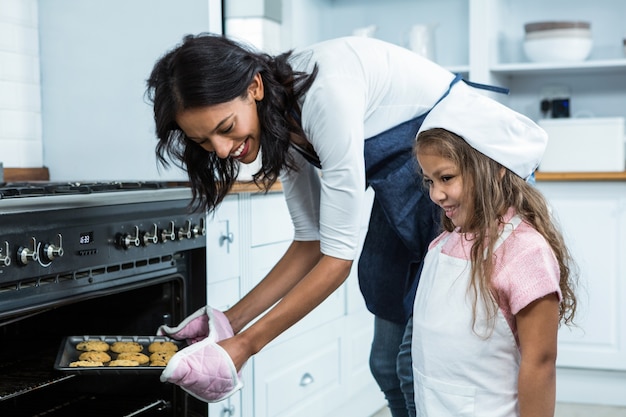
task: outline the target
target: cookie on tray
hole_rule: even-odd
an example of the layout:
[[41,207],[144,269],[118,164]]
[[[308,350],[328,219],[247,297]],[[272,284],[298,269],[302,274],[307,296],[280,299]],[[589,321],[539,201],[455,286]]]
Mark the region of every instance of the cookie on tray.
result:
[[138,362],[134,360],[112,360],[109,364],[109,366],[114,367],[134,367],[139,366],[139,362]]
[[88,351],[84,352],[79,355],[79,361],[105,362],[109,362],[111,359],[110,355],[108,353],[101,351]]
[[[168,363],[171,358],[175,353],[176,352],[155,352],[150,355],[150,362],[152,366],[164,366]],[[156,365],[156,363],[159,363],[159,365]]]
[[117,359],[118,360],[130,360],[137,361],[139,365],[143,365],[147,364],[150,360],[148,356],[142,353],[138,352],[123,352],[118,354]]
[[170,341],[156,341],[151,343],[148,347],[148,349],[150,353],[161,352],[174,352],[178,351],[178,346],[174,343]]
[[70,362],[69,367],[101,367],[105,365],[101,362],[84,360],[80,360],[78,361]]
[[87,340],[79,342],[76,346],[76,349],[80,351],[97,351],[104,352],[108,351],[110,347],[108,343],[104,341],[100,340],[93,339],[91,340]]
[[143,350],[143,346],[140,343],[132,341],[117,341],[112,344],[110,348],[113,352],[117,353],[130,352],[140,352]]

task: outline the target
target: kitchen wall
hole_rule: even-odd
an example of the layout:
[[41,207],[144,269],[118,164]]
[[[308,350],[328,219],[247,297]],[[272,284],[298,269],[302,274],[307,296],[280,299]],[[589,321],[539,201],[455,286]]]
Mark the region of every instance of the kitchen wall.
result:
[[0,161],[7,167],[42,167],[43,161],[40,80],[37,0],[0,0]]
[[0,0],[0,159],[6,167],[48,167],[52,181],[141,180],[184,180],[187,176],[179,169],[159,170],[154,153],[156,142],[151,106],[145,101],[145,82],[157,58],[180,42],[184,34],[207,31],[222,32],[221,0],[131,0]]

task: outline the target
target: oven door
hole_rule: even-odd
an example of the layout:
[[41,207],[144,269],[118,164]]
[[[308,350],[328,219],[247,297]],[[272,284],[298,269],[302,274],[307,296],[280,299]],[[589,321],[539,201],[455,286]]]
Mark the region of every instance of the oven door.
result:
[[[54,370],[54,362],[65,337],[80,335],[154,335],[159,324],[175,324],[205,301],[201,298],[194,300],[191,294],[205,294],[194,289],[183,271],[144,279],[133,278],[132,282],[90,294],[82,294],[80,299],[70,299],[39,309],[30,307],[28,313],[1,319],[0,328],[0,415],[4,417],[15,416],[91,416],[207,416],[207,406],[173,385],[159,382],[160,372],[122,374],[101,372],[97,374],[63,372]],[[204,250],[199,250],[199,259]]]

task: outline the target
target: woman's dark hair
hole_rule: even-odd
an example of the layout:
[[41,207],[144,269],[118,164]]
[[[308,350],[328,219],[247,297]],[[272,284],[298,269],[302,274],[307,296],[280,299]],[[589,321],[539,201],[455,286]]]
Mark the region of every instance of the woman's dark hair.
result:
[[256,74],[260,74],[264,85],[264,98],[257,105],[261,134],[262,168],[252,176],[255,183],[267,191],[275,182],[282,168],[296,169],[289,151],[291,132],[304,137],[300,123],[294,119],[294,114],[299,115],[298,101],[311,86],[317,73],[317,65],[311,74],[294,71],[289,62],[292,50],[276,56],[260,52],[221,35],[205,33],[185,36],[182,43],[159,59],[156,63],[147,82],[147,97],[153,103],[156,132],[159,141],[156,147],[157,159],[163,167],[169,166],[168,156],[174,164],[187,171],[193,192],[192,207],[213,211],[227,194],[236,180],[238,172],[238,163],[231,158],[221,159],[213,152],[207,152],[194,142],[188,139],[176,122],[176,115],[181,111],[223,103],[246,95],[249,86]]

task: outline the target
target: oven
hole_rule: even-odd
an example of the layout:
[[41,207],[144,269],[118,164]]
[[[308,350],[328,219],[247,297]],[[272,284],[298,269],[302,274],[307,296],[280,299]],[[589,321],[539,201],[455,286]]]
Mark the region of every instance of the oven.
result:
[[205,216],[189,210],[191,191],[183,184],[155,182],[65,183],[0,183],[0,416],[207,416],[207,406],[175,386],[158,381],[160,372],[107,373],[71,372],[55,370],[54,364],[63,340],[69,336],[92,335],[151,336],[163,324],[174,325],[206,303],[205,277],[206,267]]

